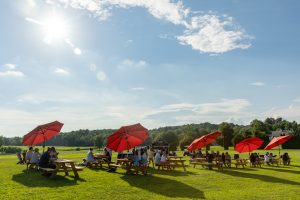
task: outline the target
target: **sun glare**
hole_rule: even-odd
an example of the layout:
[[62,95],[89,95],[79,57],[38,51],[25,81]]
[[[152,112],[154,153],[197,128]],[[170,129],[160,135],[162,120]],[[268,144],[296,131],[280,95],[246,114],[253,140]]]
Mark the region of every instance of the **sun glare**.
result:
[[43,29],[45,36],[44,41],[49,44],[59,41],[64,41],[68,36],[68,27],[65,21],[61,18],[57,16],[48,16],[43,22]]

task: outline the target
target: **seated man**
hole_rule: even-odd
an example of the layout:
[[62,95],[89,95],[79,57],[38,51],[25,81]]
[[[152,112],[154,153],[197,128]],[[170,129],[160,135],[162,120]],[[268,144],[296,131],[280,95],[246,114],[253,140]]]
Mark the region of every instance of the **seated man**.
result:
[[289,153],[284,153],[282,157],[283,165],[290,165],[290,158],[288,154]]
[[[44,168],[50,168],[55,169],[56,167],[56,165],[51,163],[50,162],[50,148],[48,148],[47,151],[44,152],[41,157],[39,161],[39,167]],[[46,175],[48,175],[47,173]]]
[[39,160],[41,155],[39,152],[39,149],[37,148],[36,147],[32,155],[30,162],[32,164],[39,164]]
[[90,148],[88,153],[87,154],[86,161],[88,165],[88,163],[92,163],[96,162],[93,152],[93,148]]
[[29,163],[33,154],[33,147],[29,147],[29,149],[26,153],[25,158],[25,162],[28,163]]

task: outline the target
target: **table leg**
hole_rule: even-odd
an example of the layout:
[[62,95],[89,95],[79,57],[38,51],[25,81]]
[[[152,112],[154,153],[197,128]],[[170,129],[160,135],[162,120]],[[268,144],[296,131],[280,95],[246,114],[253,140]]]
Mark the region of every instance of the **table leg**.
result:
[[70,175],[68,173],[67,168],[65,164],[66,163],[61,163],[61,165],[65,173],[65,177],[66,176]]
[[79,176],[74,163],[72,163],[74,162],[70,163],[72,169],[74,173],[75,178],[79,178]]

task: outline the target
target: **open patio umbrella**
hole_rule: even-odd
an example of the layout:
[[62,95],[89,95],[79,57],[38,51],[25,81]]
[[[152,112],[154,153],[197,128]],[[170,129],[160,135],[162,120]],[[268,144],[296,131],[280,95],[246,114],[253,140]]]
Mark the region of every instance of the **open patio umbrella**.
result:
[[199,138],[194,140],[189,146],[188,149],[190,152],[194,150],[199,149],[209,144],[210,144],[215,141],[218,137],[222,135],[222,133],[220,132],[212,132],[214,133],[210,133]]
[[249,152],[249,153],[257,149],[262,145],[264,141],[261,139],[257,137],[252,137],[254,138],[248,138],[243,140],[237,144],[235,146],[235,151],[240,152],[238,153],[242,153]]
[[130,149],[145,142],[149,135],[148,134],[148,130],[140,124],[136,124],[127,126],[123,126],[107,138],[107,146],[108,148],[113,150],[119,152]]
[[24,135],[23,139],[22,144],[31,146],[34,145],[41,143],[43,143],[43,149],[44,151],[45,143],[45,142],[54,136],[59,133],[63,125],[63,124],[57,121],[56,121],[49,123],[37,126],[37,127],[30,132],[28,134]]
[[292,138],[292,135],[288,135],[284,136],[274,137],[270,142],[264,149],[264,150],[268,150],[278,146],[279,146],[279,154],[280,156],[280,148],[279,144],[280,145],[288,141]]

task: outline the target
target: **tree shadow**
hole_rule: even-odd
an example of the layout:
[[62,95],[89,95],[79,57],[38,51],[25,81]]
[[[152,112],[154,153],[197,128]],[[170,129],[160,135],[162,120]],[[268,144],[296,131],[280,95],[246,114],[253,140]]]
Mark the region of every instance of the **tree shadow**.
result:
[[300,174],[300,171],[292,170],[288,170],[291,168],[262,168],[265,170],[270,170],[280,172],[289,173]]
[[257,179],[265,182],[276,183],[286,184],[295,185],[300,185],[300,183],[298,182],[288,180],[275,177],[266,175],[253,174],[240,172],[241,171],[230,171],[224,170],[223,173],[228,175],[243,178],[248,178]]
[[74,176],[68,176],[72,178],[73,179],[68,179],[64,176],[60,175],[57,175],[51,178],[43,176],[39,173],[23,173],[19,174],[16,174],[12,176],[12,180],[19,183],[23,184],[24,186],[33,187],[60,187],[69,186],[78,185],[78,181],[85,182],[85,180],[80,178],[79,179],[75,179]]
[[195,188],[181,182],[175,180],[154,176],[122,176],[121,179],[129,183],[131,186],[139,188],[168,197],[174,197],[174,198],[178,197],[182,198],[199,199],[205,199],[204,193],[201,191]]

